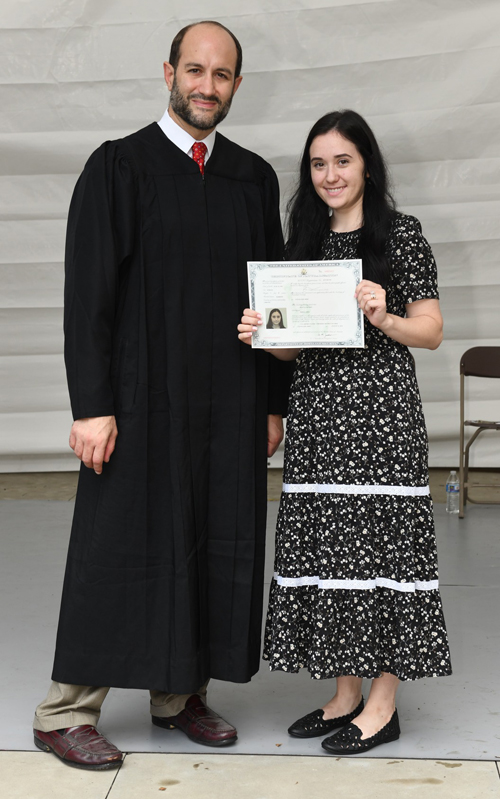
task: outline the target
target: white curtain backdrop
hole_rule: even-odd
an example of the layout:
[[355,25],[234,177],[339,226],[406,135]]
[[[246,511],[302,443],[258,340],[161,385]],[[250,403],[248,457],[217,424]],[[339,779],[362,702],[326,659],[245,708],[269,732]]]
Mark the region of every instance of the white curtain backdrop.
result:
[[[293,181],[300,151],[311,123],[331,109],[352,107],[368,118],[390,163],[400,209],[419,217],[438,261],[446,338],[438,352],[414,351],[429,432],[431,465],[449,466],[458,463],[458,366],[461,353],[473,345],[500,345],[499,209],[500,205],[500,0],[256,0],[251,4],[238,0],[84,0],[2,0],[0,14],[0,287],[0,472],[76,468],[78,463],[66,445],[71,422],[62,355],[63,252],[67,209],[75,181],[91,151],[106,139],[119,137],[160,118],[169,98],[162,78],[162,62],[168,58],[171,39],[185,23],[214,17],[236,32],[244,51],[244,80],[224,127],[225,134],[271,161],[279,176],[285,206]],[[500,419],[499,381],[473,382],[469,394],[471,416]],[[493,433],[474,454],[474,466],[500,466],[500,438]]]

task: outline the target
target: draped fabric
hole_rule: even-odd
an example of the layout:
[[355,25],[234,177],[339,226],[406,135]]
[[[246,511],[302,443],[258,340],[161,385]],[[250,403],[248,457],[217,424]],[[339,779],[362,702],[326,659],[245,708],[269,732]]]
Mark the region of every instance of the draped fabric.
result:
[[[278,172],[284,207],[293,182],[300,151],[311,124],[328,110],[350,106],[366,116],[380,140],[390,165],[400,209],[419,218],[437,259],[446,338],[438,352],[414,350],[430,440],[430,465],[450,465],[458,461],[458,366],[461,353],[474,345],[500,344],[500,272],[498,265],[500,190],[500,141],[498,134],[500,95],[500,5],[497,0],[312,0],[257,0],[250,6],[240,0],[194,0],[187,6],[178,2],[115,0],[3,0],[0,12],[1,89],[0,124],[0,465],[1,471],[76,468],[78,463],[66,445],[71,418],[62,357],[63,250],[67,212],[72,189],[88,156],[103,141],[123,136],[161,117],[169,98],[161,73],[174,34],[187,23],[213,17],[232,29],[242,42],[244,79],[222,131],[230,138],[264,156]],[[469,413],[474,418],[499,418],[496,381],[471,381]],[[490,436],[473,450],[473,466],[499,465],[497,438]]]

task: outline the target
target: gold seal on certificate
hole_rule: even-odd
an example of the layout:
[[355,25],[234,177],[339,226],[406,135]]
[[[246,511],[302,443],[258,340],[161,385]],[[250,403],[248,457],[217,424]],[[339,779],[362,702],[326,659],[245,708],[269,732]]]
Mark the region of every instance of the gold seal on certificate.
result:
[[299,348],[322,347],[356,348],[364,346],[364,332],[363,315],[354,296],[355,288],[362,278],[362,264],[360,259],[352,260],[297,262],[248,262],[250,307],[262,314],[263,323],[252,337],[252,347],[257,348]]

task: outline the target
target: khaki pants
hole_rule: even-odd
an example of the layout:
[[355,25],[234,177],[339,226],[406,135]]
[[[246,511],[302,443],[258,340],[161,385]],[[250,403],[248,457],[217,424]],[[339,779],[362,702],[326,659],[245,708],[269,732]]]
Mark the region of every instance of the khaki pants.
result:
[[[35,729],[45,732],[81,725],[87,725],[97,726],[99,719],[102,704],[109,690],[109,687],[102,687],[84,686],[52,682],[46,699],[37,707],[33,725]],[[162,718],[176,715],[184,709],[187,700],[191,694],[180,695],[165,693],[155,690],[150,690],[150,710],[151,714]],[[207,691],[208,680],[196,693],[205,698]]]

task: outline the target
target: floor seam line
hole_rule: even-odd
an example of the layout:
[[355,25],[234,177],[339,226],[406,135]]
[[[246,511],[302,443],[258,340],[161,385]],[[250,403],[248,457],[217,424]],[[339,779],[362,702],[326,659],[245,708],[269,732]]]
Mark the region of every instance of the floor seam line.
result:
[[108,799],[114,786],[119,773],[120,772],[123,765],[127,756],[127,753],[125,753],[121,764],[118,769],[117,769],[112,782],[110,786],[108,791],[105,796],[104,799]]

